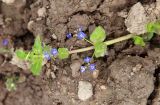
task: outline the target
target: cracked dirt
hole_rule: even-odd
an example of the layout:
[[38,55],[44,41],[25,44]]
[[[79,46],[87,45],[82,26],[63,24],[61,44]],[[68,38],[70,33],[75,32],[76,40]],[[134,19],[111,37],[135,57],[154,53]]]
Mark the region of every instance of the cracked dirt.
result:
[[[76,61],[82,61],[83,57],[87,55],[92,55],[92,51],[73,55],[68,59],[63,61],[57,60],[48,62],[43,68],[41,76],[37,77],[33,77],[29,71],[20,68],[10,63],[12,56],[5,54],[0,54],[0,105],[14,105],[12,104],[21,105],[160,105],[160,86],[159,82],[160,74],[159,76],[160,58],[160,49],[155,47],[153,41],[143,48],[138,46],[134,46],[131,41],[125,41],[109,47],[109,55],[96,60],[97,68],[99,71],[99,75],[97,79],[93,78],[91,72],[87,72],[76,77],[72,77],[72,71],[70,67],[71,64]],[[66,47],[70,49],[75,49],[89,46],[89,44],[75,39],[66,40],[65,34],[69,32],[73,33],[81,26],[88,36],[98,24],[104,27],[108,35],[108,39],[113,39],[129,33],[126,26],[125,21],[131,8],[139,2],[144,10],[149,21],[154,21],[160,18],[160,0],[27,0],[16,0],[10,3],[5,2],[9,0],[0,0],[0,43],[3,37],[8,37],[12,40],[13,44],[7,47],[14,47],[14,49],[22,47],[27,50],[31,49],[35,35],[42,35],[45,43],[50,45],[53,47]],[[86,101],[81,101],[78,97],[78,82],[82,80],[91,82],[93,89],[93,96]],[[25,77],[25,80],[17,84],[17,90],[12,92],[8,92],[5,86],[5,77],[14,75],[17,75],[21,77]],[[53,72],[55,76],[53,79]]]

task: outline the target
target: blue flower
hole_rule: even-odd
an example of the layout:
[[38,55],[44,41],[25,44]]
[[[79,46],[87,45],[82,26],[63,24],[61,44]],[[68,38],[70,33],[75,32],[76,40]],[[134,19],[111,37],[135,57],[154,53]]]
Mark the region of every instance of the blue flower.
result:
[[8,39],[3,39],[2,44],[5,46],[7,46],[9,42]]
[[80,40],[84,39],[84,37],[85,39],[87,35],[83,32],[81,31],[77,33],[77,38]]
[[72,38],[72,34],[70,33],[69,33],[65,36],[69,39]]
[[52,48],[54,49],[51,49],[51,53],[54,57],[55,56],[58,54],[58,50],[56,48]]
[[81,74],[82,73],[86,71],[86,67],[85,66],[81,66],[80,69]]
[[51,58],[49,53],[48,52],[44,52],[44,58],[48,60],[52,59]]
[[91,60],[91,58],[89,57],[85,57],[84,60],[85,63],[89,63]]
[[93,71],[96,70],[96,65],[94,64],[90,64],[89,66],[89,70]]

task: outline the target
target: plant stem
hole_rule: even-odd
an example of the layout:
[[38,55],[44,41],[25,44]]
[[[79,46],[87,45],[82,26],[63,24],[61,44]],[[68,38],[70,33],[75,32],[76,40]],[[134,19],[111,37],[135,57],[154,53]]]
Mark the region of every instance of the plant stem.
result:
[[[135,35],[133,34],[130,34],[123,36],[115,39],[104,42],[107,46],[110,45],[114,44],[118,42],[119,42],[130,39]],[[90,47],[83,48],[75,50],[73,50],[69,51],[70,54],[83,52],[93,50],[94,48],[94,46],[90,46]]]
[[87,39],[85,37],[84,40],[93,45],[93,43]]

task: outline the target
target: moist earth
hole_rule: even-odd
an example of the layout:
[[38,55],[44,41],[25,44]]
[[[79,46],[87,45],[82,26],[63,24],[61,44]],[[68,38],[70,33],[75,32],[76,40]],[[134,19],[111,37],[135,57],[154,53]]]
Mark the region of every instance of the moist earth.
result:
[[[160,57],[160,49],[155,47],[152,43],[147,43],[145,47],[136,46],[130,41],[124,41],[108,47],[108,55],[103,58],[96,59],[97,70],[93,73],[88,71],[84,73],[78,72],[83,59],[86,55],[91,56],[93,52],[91,51],[78,54],[73,54],[69,59],[61,61],[60,60],[50,61],[44,65],[41,75],[37,77],[34,77],[27,68],[27,62],[13,62],[13,58],[15,61],[15,57],[7,53],[0,54],[0,105],[46,105],[159,105],[160,95],[159,75]],[[160,16],[160,0],[60,0],[2,0],[0,3],[0,44],[4,38],[8,38],[10,43],[6,48],[14,50],[18,48],[22,48],[26,50],[30,50],[34,41],[34,37],[40,34],[43,38],[43,42],[54,47],[66,47],[71,50],[85,47],[91,45],[85,42],[77,40],[74,38],[66,40],[66,34],[69,32],[75,34],[78,28],[82,27],[82,30],[86,32],[88,36],[93,31],[95,27],[99,25],[103,26],[107,33],[107,40],[113,39],[130,33],[145,33],[144,25],[148,22],[158,20]],[[17,90],[9,92],[5,86],[5,78],[9,76],[18,76],[21,78],[17,85]],[[1,44],[0,48],[3,47]]]

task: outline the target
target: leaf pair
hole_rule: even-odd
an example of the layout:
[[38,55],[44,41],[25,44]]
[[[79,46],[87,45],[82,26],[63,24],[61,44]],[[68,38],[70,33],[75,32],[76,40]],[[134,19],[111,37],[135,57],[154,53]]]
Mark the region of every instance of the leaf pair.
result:
[[154,33],[159,34],[160,34],[160,22],[151,22],[147,24],[146,27],[147,34],[146,37],[144,37],[146,41],[150,41],[153,37],[154,35]]
[[90,37],[90,40],[93,42],[95,51],[94,50],[95,57],[98,57],[96,58],[101,57],[102,57],[106,54],[107,48],[106,44],[103,42],[106,38],[106,34],[104,29],[100,26],[96,27],[96,28],[92,33]]
[[160,31],[160,22],[150,22],[152,23],[148,23],[146,26],[146,28],[147,32],[152,33],[159,33]]
[[135,45],[139,45],[143,47],[145,46],[145,43],[142,37],[138,36],[134,36],[133,39]]
[[143,38],[139,36],[134,36],[133,38],[135,46],[136,45],[145,46],[145,44],[144,40],[147,41],[149,41],[153,38],[154,34],[155,33],[160,34],[160,22],[151,22],[147,24],[146,27],[147,35],[143,36]]
[[40,75],[41,69],[42,69],[43,55],[43,50],[41,41],[40,36],[37,36],[36,38],[31,52],[26,52],[23,50],[16,50],[16,54],[19,58],[23,60],[27,60],[31,63],[30,67],[31,69],[31,73],[32,71],[33,75]]
[[155,33],[160,34],[160,22],[151,22],[146,25],[147,36],[146,34],[143,38],[139,36],[134,36],[133,38],[135,46],[136,45],[145,46],[145,44],[144,40],[147,41],[149,41],[153,38],[154,34]]
[[[51,47],[49,46],[44,45],[42,48],[42,43],[40,37],[41,36],[37,36],[36,38],[31,52],[24,52],[26,51],[19,49],[20,50],[16,50],[16,54],[19,58],[23,60],[27,60],[29,61],[31,65],[30,64],[31,71],[33,75],[40,75],[42,68],[43,56],[43,52],[49,52],[51,51]],[[59,48],[58,51],[58,56],[61,60],[62,59],[68,58],[69,54],[69,52],[67,48]]]
[[[90,37],[90,41],[93,43],[95,51],[94,53],[96,57],[102,57],[106,54],[107,48],[106,44],[103,42],[105,40],[106,36],[105,30],[100,26],[96,27],[96,28],[92,33]],[[59,48],[58,51],[58,56],[61,60],[62,59],[68,58],[69,54],[69,52],[67,48]]]

